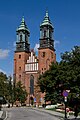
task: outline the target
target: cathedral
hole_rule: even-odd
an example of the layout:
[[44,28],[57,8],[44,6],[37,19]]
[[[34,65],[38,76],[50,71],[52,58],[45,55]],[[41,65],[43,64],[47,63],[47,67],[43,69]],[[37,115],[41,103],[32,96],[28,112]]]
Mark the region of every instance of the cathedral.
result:
[[24,85],[28,93],[27,102],[25,103],[30,104],[31,104],[31,100],[34,99],[32,100],[38,104],[44,102],[44,92],[43,94],[38,90],[37,85],[37,80],[40,74],[42,74],[47,70],[48,70],[50,65],[52,62],[56,62],[56,56],[54,46],[54,40],[53,38],[54,28],[50,20],[48,13],[48,11],[46,11],[46,13],[42,22],[40,25],[40,34],[39,43],[38,54],[36,57],[34,50],[31,50],[30,47],[29,39],[30,35],[30,32],[25,22],[24,17],[22,17],[22,20],[20,26],[17,28],[16,33],[16,50],[14,52],[14,80],[16,84],[19,80]]

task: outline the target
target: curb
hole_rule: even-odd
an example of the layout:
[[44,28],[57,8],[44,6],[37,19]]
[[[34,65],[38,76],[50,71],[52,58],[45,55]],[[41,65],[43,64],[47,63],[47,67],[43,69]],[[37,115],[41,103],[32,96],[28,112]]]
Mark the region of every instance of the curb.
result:
[[[55,113],[51,113],[51,112],[44,109],[36,108],[32,108],[32,109],[46,113],[47,113],[60,119],[61,120],[75,120],[75,117],[74,116],[70,116],[70,117],[66,119],[65,117],[64,119],[64,114],[60,115],[59,115],[57,111],[57,116]],[[80,116],[78,116],[76,120],[80,120]]]
[[2,118],[3,112],[0,108],[0,120],[4,120]]
[[7,111],[3,111],[3,113],[0,120],[6,120],[7,118]]
[[4,120],[8,119],[7,118],[7,110],[6,113]]
[[54,113],[50,113],[50,112],[44,109],[33,108],[31,109],[37,110],[42,112],[47,113],[53,116],[57,117],[61,120],[65,119],[64,118],[64,116],[56,115]]

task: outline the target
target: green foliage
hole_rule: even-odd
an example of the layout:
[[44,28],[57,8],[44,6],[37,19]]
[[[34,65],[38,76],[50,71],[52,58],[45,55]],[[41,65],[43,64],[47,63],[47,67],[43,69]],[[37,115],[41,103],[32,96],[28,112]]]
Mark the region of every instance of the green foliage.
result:
[[10,104],[11,102],[13,106],[14,100],[14,88],[12,78],[11,76],[8,76],[8,86],[7,84],[8,94],[7,99]]
[[11,76],[7,77],[7,75],[1,72],[0,73],[0,96],[3,96],[5,99],[7,101],[11,103],[12,103],[13,99],[12,97],[13,95],[13,88],[11,80],[12,80]]
[[15,87],[13,85],[11,80],[12,80],[11,76],[7,77],[7,75],[1,72],[0,73],[0,96],[5,97],[5,98],[8,102],[13,104],[16,100],[20,101],[22,105],[22,103],[24,103],[27,97],[27,93],[25,88],[21,83],[20,81],[17,83]]
[[27,93],[25,88],[21,83],[21,81],[20,81],[16,84],[15,89],[15,102],[16,100],[20,101],[21,104],[25,102],[26,99],[28,94]]
[[8,91],[7,87],[8,83],[8,79],[6,75],[7,74],[5,74],[1,72],[0,73],[0,96],[5,96],[5,97],[8,95]]
[[[70,90],[69,96],[68,97],[70,101],[71,97],[75,98],[80,92],[80,46],[74,46],[74,47],[70,52],[66,52],[63,54],[61,54],[61,58],[62,60],[58,63],[59,62],[53,63],[51,64],[53,65],[51,65],[49,70],[47,71],[42,75],[41,74],[38,80],[38,84],[40,87],[41,91],[46,93],[45,99],[48,101],[48,100],[54,103],[60,102],[63,101],[63,97],[62,94],[63,90]],[[80,97],[79,95],[78,97]]]

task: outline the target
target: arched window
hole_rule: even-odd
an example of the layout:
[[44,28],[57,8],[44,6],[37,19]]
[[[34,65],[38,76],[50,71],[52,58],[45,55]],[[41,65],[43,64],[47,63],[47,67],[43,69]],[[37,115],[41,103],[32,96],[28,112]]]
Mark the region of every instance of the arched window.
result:
[[32,74],[30,77],[30,94],[34,94],[34,76]]
[[49,37],[52,38],[52,33],[53,32],[49,31]]
[[20,35],[20,41],[22,41],[22,35]]
[[44,30],[44,37],[46,37],[46,30]]

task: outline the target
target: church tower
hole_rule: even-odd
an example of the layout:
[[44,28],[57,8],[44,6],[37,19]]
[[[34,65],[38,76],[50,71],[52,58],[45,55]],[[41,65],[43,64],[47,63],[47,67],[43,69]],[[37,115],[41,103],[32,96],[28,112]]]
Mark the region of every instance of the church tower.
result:
[[48,15],[48,11],[46,11],[46,14],[43,21],[40,26],[40,36],[39,43],[40,45],[38,49],[38,56],[35,55],[34,50],[30,50],[29,38],[30,34],[29,30],[25,22],[24,17],[22,17],[22,20],[20,26],[17,28],[16,33],[17,40],[16,41],[16,49],[14,53],[14,83],[21,81],[21,83],[25,86],[28,93],[27,103],[30,105],[34,99],[36,102],[36,104],[42,102],[45,95],[43,92],[43,94],[39,91],[39,87],[37,85],[37,80],[40,74],[42,74],[47,70],[48,70],[52,62],[56,62],[56,56],[54,47],[54,43],[53,36],[54,28],[50,20]]
[[39,65],[39,70],[40,74],[42,74],[47,70],[48,70],[50,65],[52,62],[56,62],[56,56],[54,47],[54,43],[53,36],[54,28],[50,20],[48,15],[48,11],[46,11],[46,14],[42,23],[40,26],[40,46],[38,50]]
[[29,57],[30,52],[30,48],[29,39],[30,33],[25,23],[24,17],[23,16],[20,26],[17,28],[16,33],[17,38],[16,45],[16,49],[14,55],[14,77],[15,83],[19,81],[21,81],[24,85],[24,79],[25,73],[24,75],[25,68],[25,64],[27,60]]

